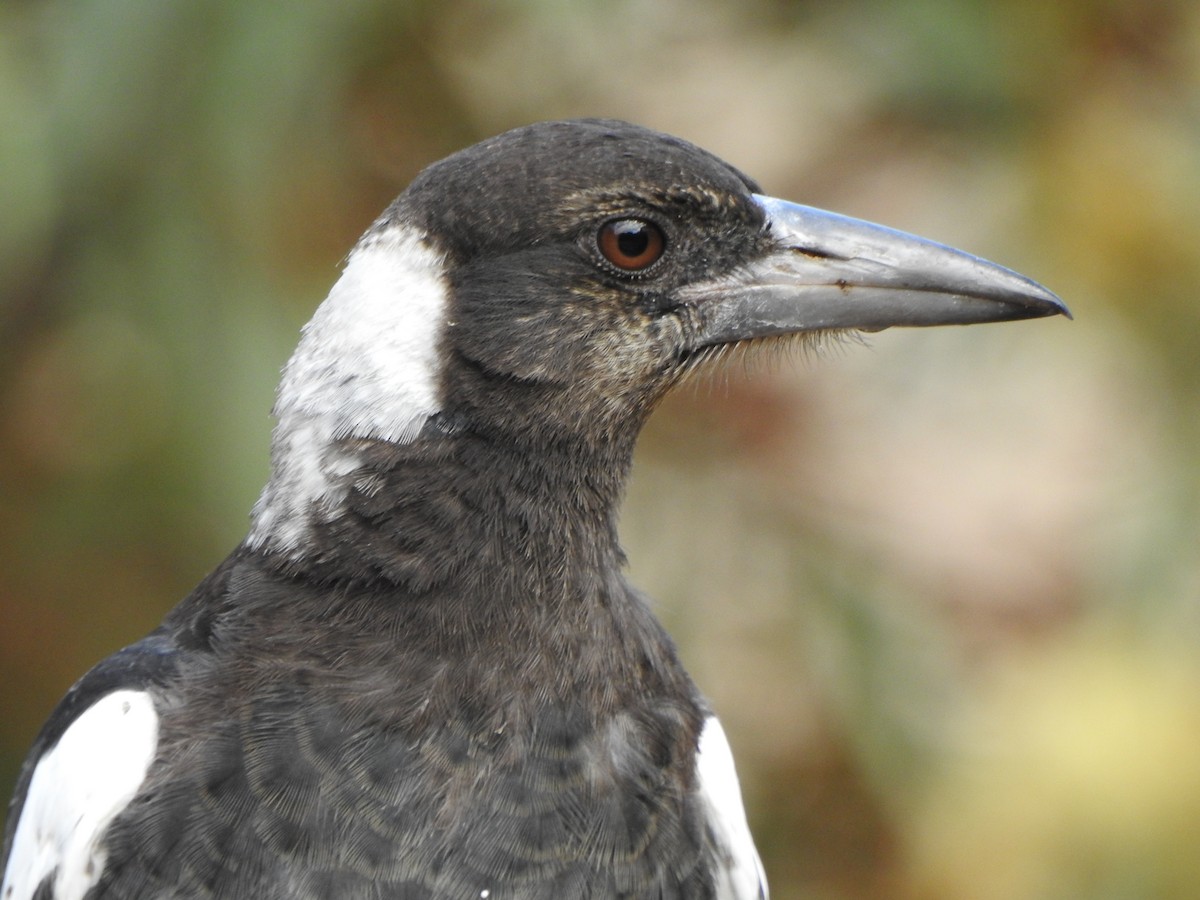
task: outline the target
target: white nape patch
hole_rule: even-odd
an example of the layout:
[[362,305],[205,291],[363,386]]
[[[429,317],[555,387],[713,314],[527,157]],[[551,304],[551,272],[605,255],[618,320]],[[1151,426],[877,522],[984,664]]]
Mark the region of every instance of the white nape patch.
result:
[[104,867],[106,852],[100,843],[106,829],[136,794],[154,758],[157,745],[158,718],[148,692],[121,690],[106,695],[81,714],[35,767],[17,825],[0,896],[5,900],[27,900],[47,876],[53,875],[53,896],[58,900],[77,900],[98,882]]
[[724,857],[724,868],[717,875],[716,889],[718,900],[766,900],[768,894],[765,875],[747,823],[731,749],[720,723],[715,716],[708,718],[701,733],[696,764],[700,791],[708,811],[710,829]]
[[448,292],[444,274],[444,259],[416,228],[395,225],[382,232],[369,232],[350,254],[342,275],[303,331],[300,343],[283,372],[274,411],[277,421],[272,443],[272,475],[252,514],[249,545],[290,551],[301,545],[312,521],[333,519],[344,496],[343,477],[353,472],[359,463],[353,454],[338,451],[333,444],[340,438],[357,437],[404,443],[415,438],[428,418],[440,409],[438,340],[444,325]]

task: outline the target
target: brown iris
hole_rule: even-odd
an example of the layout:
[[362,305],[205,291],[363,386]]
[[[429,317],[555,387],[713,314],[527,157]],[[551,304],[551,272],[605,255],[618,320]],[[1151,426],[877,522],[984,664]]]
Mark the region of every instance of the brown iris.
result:
[[661,257],[665,248],[665,238],[661,229],[653,223],[642,219],[629,218],[609,221],[601,227],[598,237],[598,246],[606,260],[623,271],[635,272],[645,270]]

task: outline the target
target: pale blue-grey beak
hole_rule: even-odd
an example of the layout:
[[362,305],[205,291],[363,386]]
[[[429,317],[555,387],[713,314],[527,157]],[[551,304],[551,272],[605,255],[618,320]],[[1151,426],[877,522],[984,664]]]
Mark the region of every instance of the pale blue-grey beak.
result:
[[753,198],[763,208],[775,249],[732,274],[683,289],[684,302],[694,303],[703,324],[695,343],[695,348],[776,335],[834,329],[879,330],[890,327],[981,323],[1071,314],[1055,293],[1014,271],[950,247],[886,227],[762,195]]

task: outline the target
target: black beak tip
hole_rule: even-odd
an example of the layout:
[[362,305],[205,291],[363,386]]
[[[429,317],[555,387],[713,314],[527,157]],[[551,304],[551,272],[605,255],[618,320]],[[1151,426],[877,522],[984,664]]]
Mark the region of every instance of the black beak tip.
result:
[[1028,318],[1039,318],[1060,315],[1069,320],[1074,320],[1074,316],[1064,301],[1056,294],[1037,284],[1038,290],[1036,302],[1027,306]]

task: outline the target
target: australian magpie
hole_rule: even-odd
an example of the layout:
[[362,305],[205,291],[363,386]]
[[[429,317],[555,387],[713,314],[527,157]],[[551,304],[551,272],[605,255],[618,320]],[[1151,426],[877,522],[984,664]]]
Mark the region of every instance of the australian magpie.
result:
[[362,236],[282,374],[268,483],[253,510],[248,537],[148,636],[101,662],[72,687],[35,741],[8,813],[2,900],[102,898],[751,898],[767,896],[725,735],[642,596],[626,582],[615,519],[639,429],[661,396],[687,372],[731,346],[833,330],[982,322],[1066,314],[1065,306],[1042,286],[999,266],[914,236],[761,195],[753,180],[688,142],[613,120],[541,123],[502,134],[428,167]]

